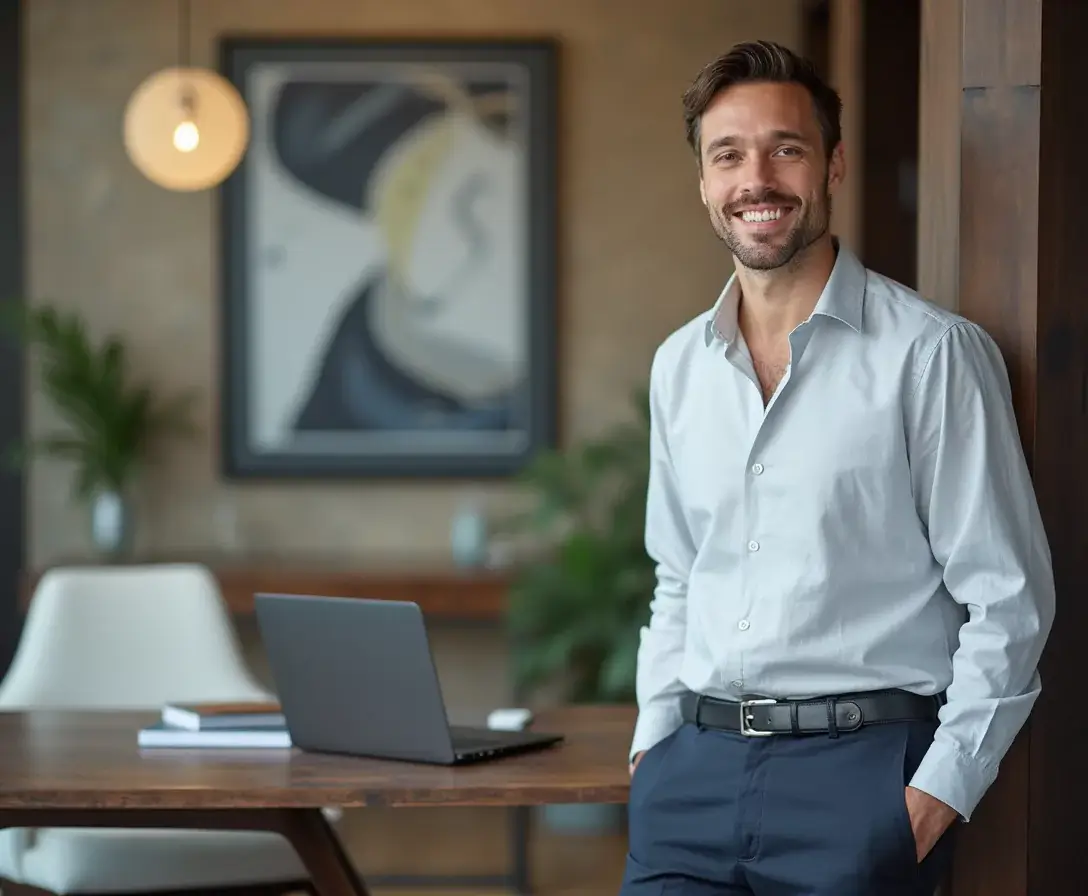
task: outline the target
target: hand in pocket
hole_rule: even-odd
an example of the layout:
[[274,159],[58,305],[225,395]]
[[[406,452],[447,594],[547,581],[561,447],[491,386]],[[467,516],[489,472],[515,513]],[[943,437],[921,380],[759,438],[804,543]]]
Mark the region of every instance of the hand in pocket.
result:
[[912,832],[915,840],[918,862],[922,861],[949,827],[953,824],[957,817],[957,812],[942,801],[919,789],[908,785],[905,790],[905,799]]

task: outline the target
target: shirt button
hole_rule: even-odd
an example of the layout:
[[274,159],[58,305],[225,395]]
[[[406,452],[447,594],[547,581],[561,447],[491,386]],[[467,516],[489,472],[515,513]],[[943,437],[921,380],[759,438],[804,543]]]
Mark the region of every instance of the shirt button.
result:
[[753,464],[751,468],[753,474],[758,475],[762,474],[764,467],[761,463],[757,463]]
[[743,682],[740,680],[733,680],[731,684],[732,684],[733,687],[740,688],[743,686]]
[[758,542],[754,540],[748,542],[748,547],[749,551],[754,552],[758,551],[760,546]]
[[738,621],[738,628],[743,631],[749,630],[750,626],[750,622],[745,619]]

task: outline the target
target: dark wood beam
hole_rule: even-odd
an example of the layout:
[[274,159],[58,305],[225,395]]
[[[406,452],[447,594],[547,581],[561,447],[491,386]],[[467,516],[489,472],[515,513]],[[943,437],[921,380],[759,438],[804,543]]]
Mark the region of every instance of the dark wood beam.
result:
[[[958,286],[958,311],[983,325],[1000,344],[1007,362],[1020,430],[1051,546],[1058,593],[1057,620],[1041,665],[1044,692],[973,822],[963,828],[953,875],[952,896],[1015,896],[1083,893],[1086,884],[1077,819],[1088,797],[1082,754],[1088,743],[1088,723],[1080,708],[1084,692],[1084,634],[1088,629],[1088,411],[1088,271],[1079,224],[1088,187],[1088,168],[1082,158],[1082,60],[1088,41],[1088,3],[1059,0],[925,0],[921,59],[944,65],[941,79],[923,71],[923,191],[933,201],[955,181],[944,166],[959,158],[955,203],[926,218],[919,262],[922,283]],[[939,113],[957,115],[948,128],[934,127]],[[949,77],[958,78],[956,98],[947,95]],[[958,246],[958,257],[950,259],[941,247]]]
[[[21,3],[16,0],[0,0],[0,304],[23,301],[24,271],[22,140],[22,42]],[[24,554],[24,482],[19,472],[4,466],[0,468],[0,676],[7,669],[18,635],[17,595]],[[24,390],[23,351],[16,340],[3,337],[0,341],[0,453],[22,437],[24,422]]]
[[1034,449],[1036,485],[1054,557],[1059,599],[1057,622],[1042,668],[1044,687],[1032,732],[1028,840],[1028,893],[1084,892],[1084,846],[1078,821],[1088,801],[1088,776],[1083,759],[1088,745],[1088,715],[1078,709],[1085,696],[1088,571],[1088,275],[1083,227],[1088,190],[1088,168],[1081,149],[1088,132],[1084,124],[1084,62],[1088,38],[1088,3],[1046,0],[1039,31],[1032,22],[1028,34],[1040,34],[1039,142],[1038,237],[1034,245],[1022,247],[1025,258],[1036,257],[1037,293],[1035,315],[1037,346]]

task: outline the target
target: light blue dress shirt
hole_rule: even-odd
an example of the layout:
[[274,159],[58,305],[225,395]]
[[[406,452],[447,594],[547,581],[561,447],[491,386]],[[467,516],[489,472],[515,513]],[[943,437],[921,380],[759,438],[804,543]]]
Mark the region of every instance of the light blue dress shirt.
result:
[[647,749],[681,725],[679,698],[684,689],[733,700],[743,696],[806,697],[888,688],[931,694],[948,691],[935,740],[910,783],[970,818],[1040,692],[1037,662],[1053,620],[1055,597],[1050,554],[1014,417],[1007,374],[996,344],[978,325],[923,301],[916,293],[863,267],[857,257],[840,246],[834,270],[811,316],[790,334],[791,359],[785,377],[766,406],[737,321],[739,285],[732,277],[715,306],[670,335],[655,352],[650,379],[652,430],[646,547],[658,570],[649,623],[641,632],[637,682],[639,712],[631,753]]

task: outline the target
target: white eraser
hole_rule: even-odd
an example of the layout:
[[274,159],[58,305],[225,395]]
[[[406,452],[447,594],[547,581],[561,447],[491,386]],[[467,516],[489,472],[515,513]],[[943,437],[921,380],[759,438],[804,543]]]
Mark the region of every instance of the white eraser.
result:
[[487,727],[494,730],[520,731],[526,728],[531,723],[533,716],[530,710],[523,708],[502,708],[491,711],[487,719]]

